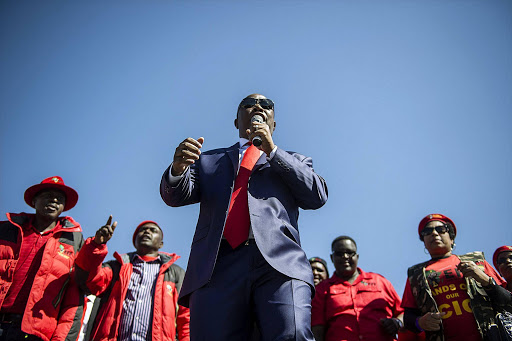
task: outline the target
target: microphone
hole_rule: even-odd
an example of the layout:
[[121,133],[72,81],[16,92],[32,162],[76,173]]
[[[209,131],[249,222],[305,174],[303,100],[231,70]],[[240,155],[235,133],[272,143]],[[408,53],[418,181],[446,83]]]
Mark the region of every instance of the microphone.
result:
[[[251,119],[251,123],[264,123],[264,120],[262,116],[260,115],[253,115]],[[259,136],[255,136],[252,140],[252,144],[257,147],[261,146],[262,142],[261,137]]]

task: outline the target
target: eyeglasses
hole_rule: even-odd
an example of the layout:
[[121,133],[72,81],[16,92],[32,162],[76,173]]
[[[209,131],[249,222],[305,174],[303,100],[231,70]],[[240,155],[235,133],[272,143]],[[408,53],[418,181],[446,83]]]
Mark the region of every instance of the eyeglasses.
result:
[[445,223],[444,225],[432,227],[426,227],[421,231],[421,235],[423,236],[427,236],[432,234],[435,228],[438,234],[442,234],[448,232],[448,227]]
[[357,253],[354,251],[335,251],[331,254],[336,257],[345,257],[350,258],[356,255]]
[[497,264],[499,265],[504,264],[508,261],[511,261],[512,263],[512,255],[508,255],[510,256],[498,258],[497,260]]
[[274,104],[272,100],[268,99],[267,99],[246,98],[241,102],[240,106],[245,108],[249,108],[259,104],[263,109],[268,110],[274,109]]

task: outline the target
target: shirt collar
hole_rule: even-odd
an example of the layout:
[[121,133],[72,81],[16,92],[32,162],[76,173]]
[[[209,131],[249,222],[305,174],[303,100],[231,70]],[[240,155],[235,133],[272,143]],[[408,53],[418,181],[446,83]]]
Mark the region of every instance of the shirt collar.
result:
[[248,148],[245,145],[250,142],[248,139],[244,138],[241,137],[239,140],[240,148],[245,149],[243,148]]
[[[135,261],[141,262],[145,262],[137,253],[134,253],[134,256],[132,258],[132,264]],[[153,261],[147,262],[148,263],[157,262],[162,263],[162,259],[161,259],[160,255]]]

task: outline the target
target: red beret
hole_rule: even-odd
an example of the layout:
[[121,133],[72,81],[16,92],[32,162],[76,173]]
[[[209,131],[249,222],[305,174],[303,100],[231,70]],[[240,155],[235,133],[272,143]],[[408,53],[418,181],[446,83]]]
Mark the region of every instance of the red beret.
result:
[[495,269],[498,269],[498,265],[497,263],[498,257],[501,252],[508,251],[512,251],[512,246],[502,246],[497,249],[496,250],[493,255],[493,262]]
[[141,222],[136,228],[133,235],[132,240],[133,245],[135,246],[135,241],[136,235],[141,227],[147,224],[151,224],[150,223],[155,225],[160,229],[162,233],[162,238],[163,236],[163,231],[160,227],[155,221],[147,220],[142,222]]
[[440,221],[451,224],[453,227],[455,236],[457,234],[457,230],[455,225],[453,221],[449,218],[448,217],[441,214],[429,214],[420,221],[418,228],[418,232],[421,237],[421,232],[423,229],[429,222],[434,221]]
[[34,208],[33,201],[34,196],[41,191],[47,189],[56,189],[61,191],[65,194],[66,198],[66,202],[63,211],[67,211],[75,206],[78,200],[78,194],[72,187],[66,186],[63,180],[60,176],[54,176],[45,179],[39,184],[34,185],[30,187],[25,191],[24,196],[24,200],[30,207]]

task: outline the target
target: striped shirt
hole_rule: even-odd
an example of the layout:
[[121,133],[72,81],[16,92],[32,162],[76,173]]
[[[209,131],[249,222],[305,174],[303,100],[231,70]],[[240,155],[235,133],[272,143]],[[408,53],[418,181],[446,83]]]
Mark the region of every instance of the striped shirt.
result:
[[132,260],[133,271],[131,276],[123,306],[119,328],[118,341],[142,341],[151,340],[151,332],[153,316],[153,305],[155,286],[161,264],[161,260],[159,256],[155,260],[146,262],[136,254]]

